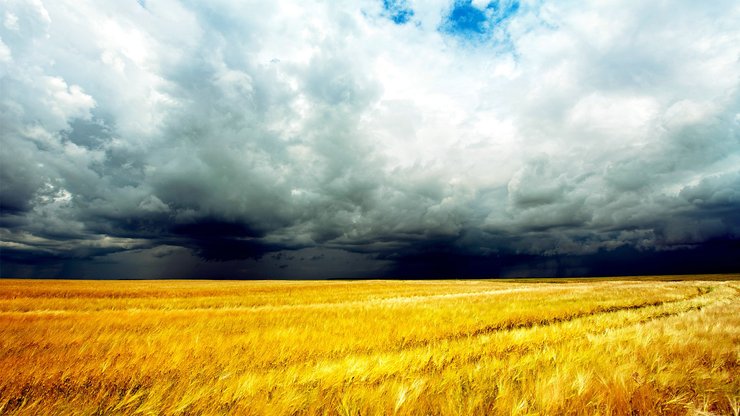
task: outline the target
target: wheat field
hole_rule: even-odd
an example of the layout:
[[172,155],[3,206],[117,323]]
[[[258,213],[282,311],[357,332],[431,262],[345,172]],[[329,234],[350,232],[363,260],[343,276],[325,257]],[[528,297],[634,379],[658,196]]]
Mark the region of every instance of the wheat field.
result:
[[737,275],[692,277],[694,278],[488,281],[66,281],[0,280],[0,415],[127,414],[339,414],[343,415],[490,414],[586,414],[723,414],[738,415],[740,408],[740,282]]

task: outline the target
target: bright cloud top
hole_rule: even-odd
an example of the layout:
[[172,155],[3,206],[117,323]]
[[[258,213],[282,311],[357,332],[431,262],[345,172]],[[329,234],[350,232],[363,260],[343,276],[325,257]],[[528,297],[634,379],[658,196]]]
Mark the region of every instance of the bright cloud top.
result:
[[[695,249],[714,244],[736,248],[740,237],[740,28],[740,5],[733,1],[690,2],[603,1],[599,2],[370,0],[366,1],[182,2],[156,0],[114,3],[11,0],[0,6],[0,209],[0,234],[4,274],[97,274],[108,265],[148,267],[154,273],[257,275],[315,276],[392,275],[415,272],[425,262],[480,264],[480,273],[496,275],[510,257],[543,265],[551,260],[627,252],[637,255]],[[557,266],[554,273],[594,272],[587,268]],[[189,271],[176,269],[185,260]]]

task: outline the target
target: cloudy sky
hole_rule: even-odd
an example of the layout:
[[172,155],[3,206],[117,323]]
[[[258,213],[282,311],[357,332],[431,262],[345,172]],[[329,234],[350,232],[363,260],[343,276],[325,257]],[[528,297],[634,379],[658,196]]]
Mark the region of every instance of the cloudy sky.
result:
[[601,1],[482,0],[192,1],[150,0],[124,1],[2,0],[0,12],[0,276],[11,277],[166,278],[293,278],[551,276],[740,271],[740,3],[734,0],[694,1],[605,0]]

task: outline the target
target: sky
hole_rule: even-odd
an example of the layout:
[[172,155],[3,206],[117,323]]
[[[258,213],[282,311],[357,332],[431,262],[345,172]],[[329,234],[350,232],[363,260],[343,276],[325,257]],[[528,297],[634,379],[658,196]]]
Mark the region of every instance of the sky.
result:
[[415,278],[506,277],[738,272],[740,266],[740,3],[733,0],[700,1],[382,0],[171,1],[3,0],[0,7],[0,277],[93,278]]

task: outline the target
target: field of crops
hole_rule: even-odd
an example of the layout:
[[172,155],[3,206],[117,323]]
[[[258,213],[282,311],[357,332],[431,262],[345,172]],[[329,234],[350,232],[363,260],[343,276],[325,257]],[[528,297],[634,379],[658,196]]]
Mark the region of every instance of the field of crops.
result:
[[398,414],[735,414],[740,411],[740,283],[737,276],[699,276],[692,280],[623,279],[526,281],[259,281],[54,281],[0,280],[0,414]]

